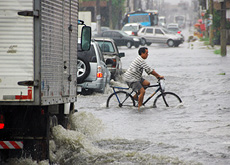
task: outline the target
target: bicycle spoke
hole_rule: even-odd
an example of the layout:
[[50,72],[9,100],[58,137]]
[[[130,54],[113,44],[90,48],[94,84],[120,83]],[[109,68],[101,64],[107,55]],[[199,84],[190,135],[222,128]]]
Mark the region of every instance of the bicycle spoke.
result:
[[166,92],[163,94],[158,95],[154,102],[153,106],[156,107],[177,107],[182,102],[180,98],[175,94],[171,92]]

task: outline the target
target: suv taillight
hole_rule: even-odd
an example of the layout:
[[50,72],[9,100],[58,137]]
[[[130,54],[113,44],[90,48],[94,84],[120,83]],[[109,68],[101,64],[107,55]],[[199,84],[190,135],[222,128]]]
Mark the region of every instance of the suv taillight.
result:
[[0,129],[4,129],[5,123],[4,116],[0,114]]
[[98,66],[97,71],[97,78],[102,78],[103,76],[102,70],[101,66]]

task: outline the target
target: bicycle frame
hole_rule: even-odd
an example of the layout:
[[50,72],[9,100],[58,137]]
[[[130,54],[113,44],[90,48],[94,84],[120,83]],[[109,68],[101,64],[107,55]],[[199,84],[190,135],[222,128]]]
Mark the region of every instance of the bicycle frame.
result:
[[[115,88],[118,89],[127,90],[130,88],[120,87],[112,87],[113,91],[114,92],[119,104],[119,107],[121,107],[123,103],[127,100],[128,96],[126,98],[122,103],[120,101],[115,90]],[[131,90],[133,91],[128,94],[131,94],[135,91]]]

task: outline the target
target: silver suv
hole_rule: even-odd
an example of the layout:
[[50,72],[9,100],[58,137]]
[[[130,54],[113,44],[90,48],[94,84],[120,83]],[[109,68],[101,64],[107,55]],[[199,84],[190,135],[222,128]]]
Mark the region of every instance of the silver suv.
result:
[[170,47],[178,47],[181,43],[181,36],[180,36],[168,31],[167,29],[160,27],[153,27],[149,26],[151,27],[142,27],[138,32],[138,36],[145,38],[146,42],[146,43],[148,46],[152,44],[153,43],[159,43],[166,44]]
[[109,70],[108,69],[103,56],[100,48],[97,42],[92,41],[91,44],[90,50],[86,51],[82,51],[78,48],[78,54],[77,69],[78,67],[77,74],[77,82],[78,92],[89,94],[95,91],[98,92],[104,93],[106,85],[110,83],[111,74]]
[[[122,74],[122,64],[120,59],[121,57],[125,57],[125,53],[119,53],[119,51],[116,44],[113,39],[109,38],[102,38],[98,37],[100,38],[94,38],[94,39],[99,45],[102,51],[102,53],[107,63],[107,66],[109,70],[111,73],[111,79],[118,80],[120,75]],[[111,61],[107,61],[111,59],[113,60]]]

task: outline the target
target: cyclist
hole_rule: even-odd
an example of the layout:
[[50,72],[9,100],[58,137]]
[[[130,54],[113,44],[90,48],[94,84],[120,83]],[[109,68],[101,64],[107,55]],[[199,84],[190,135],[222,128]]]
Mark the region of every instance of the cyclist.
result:
[[[136,93],[133,97],[134,97],[134,99],[138,101],[138,110],[139,112],[141,105],[142,107],[143,99],[145,94],[145,90],[143,86],[149,86],[150,84],[150,82],[146,80],[142,77],[143,71],[144,69],[147,74],[151,74],[155,76],[158,79],[162,79],[165,77],[160,75],[155,71],[155,70],[148,66],[148,65],[145,61],[145,60],[148,56],[148,48],[144,47],[141,47],[138,51],[139,56],[133,61],[128,69],[124,74],[124,77],[123,77],[129,87],[133,89]],[[138,96],[139,94],[139,98]]]

